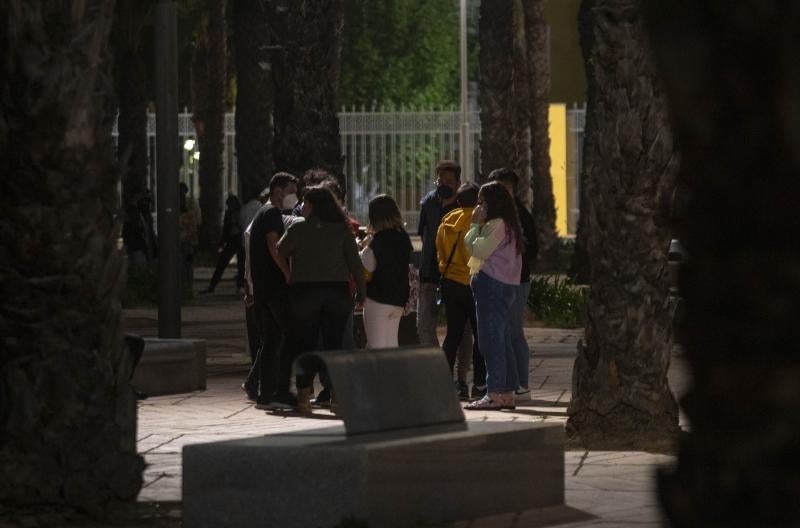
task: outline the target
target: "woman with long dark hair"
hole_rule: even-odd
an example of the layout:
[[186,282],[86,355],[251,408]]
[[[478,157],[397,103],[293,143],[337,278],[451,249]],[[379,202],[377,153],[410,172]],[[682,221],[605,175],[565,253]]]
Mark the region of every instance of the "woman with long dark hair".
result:
[[409,295],[408,277],[410,256],[413,249],[409,236],[403,227],[403,220],[396,202],[388,195],[382,194],[373,198],[369,203],[368,209],[370,234],[364,242],[361,256],[365,269],[372,274],[367,286],[367,298],[364,305],[364,323],[368,349],[397,348],[399,324]]
[[471,276],[471,284],[476,306],[479,346],[485,360],[487,373],[487,394],[481,399],[467,405],[466,409],[515,409],[514,392],[518,386],[514,353],[508,338],[508,327],[509,314],[520,280],[523,246],[523,235],[514,201],[506,187],[498,182],[492,182],[481,186],[477,208],[473,209],[472,222],[465,238],[465,244],[471,257],[468,263]]
[[[315,350],[321,334],[323,350],[337,350],[342,348],[342,338],[347,320],[354,307],[348,282],[351,275],[355,280],[358,300],[363,302],[366,292],[363,268],[354,238],[341,205],[329,189],[321,186],[314,186],[306,189],[302,210],[304,220],[291,225],[277,244],[279,256],[288,260],[290,272],[290,314],[295,337],[296,355]],[[315,369],[308,369],[297,378],[298,398],[298,412],[307,413],[311,411],[310,400]]]

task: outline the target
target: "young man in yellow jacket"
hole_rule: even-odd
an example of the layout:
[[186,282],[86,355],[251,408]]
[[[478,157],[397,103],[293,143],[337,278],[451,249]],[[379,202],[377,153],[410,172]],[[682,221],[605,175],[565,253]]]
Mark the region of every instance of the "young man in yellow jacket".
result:
[[[475,305],[470,286],[470,275],[467,263],[470,258],[464,243],[464,237],[470,226],[473,209],[477,203],[479,187],[474,183],[468,182],[461,185],[457,192],[457,200],[459,207],[446,214],[442,219],[437,232],[436,245],[438,267],[442,277],[441,282],[442,297],[445,305],[447,324],[447,333],[442,347],[445,353],[452,371],[455,364],[457,352],[464,334],[465,325],[469,321],[473,334],[473,349],[472,353],[473,373],[473,384],[472,397],[478,398],[484,395],[486,390],[486,373],[484,361],[478,347]],[[457,385],[462,396],[466,396],[466,375],[468,368],[469,358],[459,358],[458,380]]]

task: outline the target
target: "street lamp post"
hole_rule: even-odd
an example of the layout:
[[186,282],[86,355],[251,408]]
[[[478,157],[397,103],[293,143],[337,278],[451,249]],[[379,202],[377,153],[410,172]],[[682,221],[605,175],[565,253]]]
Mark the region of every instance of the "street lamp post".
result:
[[181,332],[180,280],[179,201],[178,163],[179,145],[178,131],[177,46],[177,9],[175,0],[159,0],[155,6],[155,78],[157,183],[158,265],[158,325],[160,338],[180,338]]

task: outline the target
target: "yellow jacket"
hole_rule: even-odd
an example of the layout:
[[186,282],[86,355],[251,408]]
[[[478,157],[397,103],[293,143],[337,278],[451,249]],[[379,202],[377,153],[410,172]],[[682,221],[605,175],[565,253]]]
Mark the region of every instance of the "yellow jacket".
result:
[[436,246],[439,272],[444,272],[449,258],[456,243],[457,246],[450,265],[445,274],[445,278],[469,286],[470,274],[467,264],[470,258],[464,242],[464,237],[470,227],[473,208],[458,208],[448,213],[443,217],[438,229],[436,239]]

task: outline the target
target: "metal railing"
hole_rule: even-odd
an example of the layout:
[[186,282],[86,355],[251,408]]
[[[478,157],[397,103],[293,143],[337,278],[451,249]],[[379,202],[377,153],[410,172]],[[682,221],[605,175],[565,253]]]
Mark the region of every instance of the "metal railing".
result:
[[[418,223],[420,201],[434,186],[436,163],[442,159],[459,159],[460,114],[456,109],[424,110],[390,109],[386,110],[343,111],[339,115],[340,135],[347,191],[347,205],[352,215],[364,224],[367,219],[367,206],[370,199],[381,192],[394,197],[400,208],[409,231],[415,231]],[[579,192],[585,107],[568,109],[568,170],[567,179],[570,215],[570,232],[574,233],[579,205]],[[192,195],[197,197],[199,193],[198,171],[199,155],[196,133],[189,112],[179,113],[179,132],[181,147],[180,179],[188,185]],[[229,193],[238,194],[237,162],[236,164],[234,113],[227,113],[225,119],[223,190],[225,195]],[[156,192],[155,114],[148,114],[147,139],[147,180],[149,188]],[[480,119],[477,111],[470,111],[469,116],[473,167],[470,174],[478,174],[480,170]],[[112,133],[116,148],[118,134],[116,124]],[[226,196],[220,196],[222,204]]]

